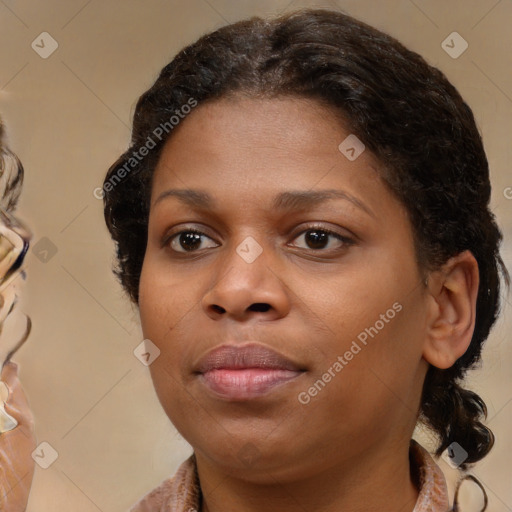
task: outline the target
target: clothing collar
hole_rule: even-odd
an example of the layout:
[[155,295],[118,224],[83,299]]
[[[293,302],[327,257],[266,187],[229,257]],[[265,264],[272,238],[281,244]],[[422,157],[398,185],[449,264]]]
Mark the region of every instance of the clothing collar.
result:
[[[200,512],[202,499],[196,462],[194,453],[187,460],[182,463],[173,477],[166,480],[158,487],[148,494],[129,511],[131,512]],[[411,469],[417,480],[419,491],[419,495],[413,512],[445,512],[449,511],[448,494],[445,477],[428,452],[415,440],[411,440],[410,455]]]
[[418,443],[414,440],[411,440],[410,453],[411,468],[416,472],[418,478],[419,488],[419,495],[413,512],[446,512],[450,510],[448,499],[448,492],[445,477],[438,465],[434,461],[428,452]]

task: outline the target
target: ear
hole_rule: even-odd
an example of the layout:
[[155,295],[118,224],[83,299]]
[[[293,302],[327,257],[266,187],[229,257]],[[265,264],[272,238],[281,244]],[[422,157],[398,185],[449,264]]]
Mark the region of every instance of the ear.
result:
[[476,306],[479,284],[479,274],[477,261],[470,251],[465,251],[450,259],[440,270],[432,273],[429,277],[427,286],[428,312],[425,343],[423,349],[423,358],[437,368],[446,369],[452,366],[466,351],[470,344],[474,330],[476,315]]

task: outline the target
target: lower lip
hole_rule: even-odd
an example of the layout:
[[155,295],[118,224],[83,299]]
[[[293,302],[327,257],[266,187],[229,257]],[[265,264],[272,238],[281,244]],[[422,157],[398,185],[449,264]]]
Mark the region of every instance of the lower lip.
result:
[[234,400],[245,400],[261,396],[301,375],[303,372],[281,369],[246,368],[248,369],[214,369],[200,375],[202,382],[216,394],[224,398]]

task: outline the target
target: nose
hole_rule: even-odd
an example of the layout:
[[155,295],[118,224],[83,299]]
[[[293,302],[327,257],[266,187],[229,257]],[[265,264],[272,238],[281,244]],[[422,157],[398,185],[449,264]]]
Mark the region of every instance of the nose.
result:
[[254,261],[248,262],[237,251],[233,249],[228,256],[219,261],[219,265],[212,268],[212,285],[203,296],[202,303],[203,309],[210,318],[217,320],[229,318],[236,321],[246,321],[251,319],[266,320],[275,320],[285,316],[289,312],[290,305],[288,288],[279,276],[282,272],[273,264],[269,253],[271,249],[265,249]]

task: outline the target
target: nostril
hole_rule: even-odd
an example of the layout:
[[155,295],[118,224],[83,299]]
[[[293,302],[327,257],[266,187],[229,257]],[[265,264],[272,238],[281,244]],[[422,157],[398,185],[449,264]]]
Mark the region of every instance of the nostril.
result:
[[224,313],[225,311],[225,309],[215,304],[211,306],[214,311],[218,313]]
[[270,308],[269,304],[263,303],[255,303],[250,306],[250,309],[253,311],[266,312]]

